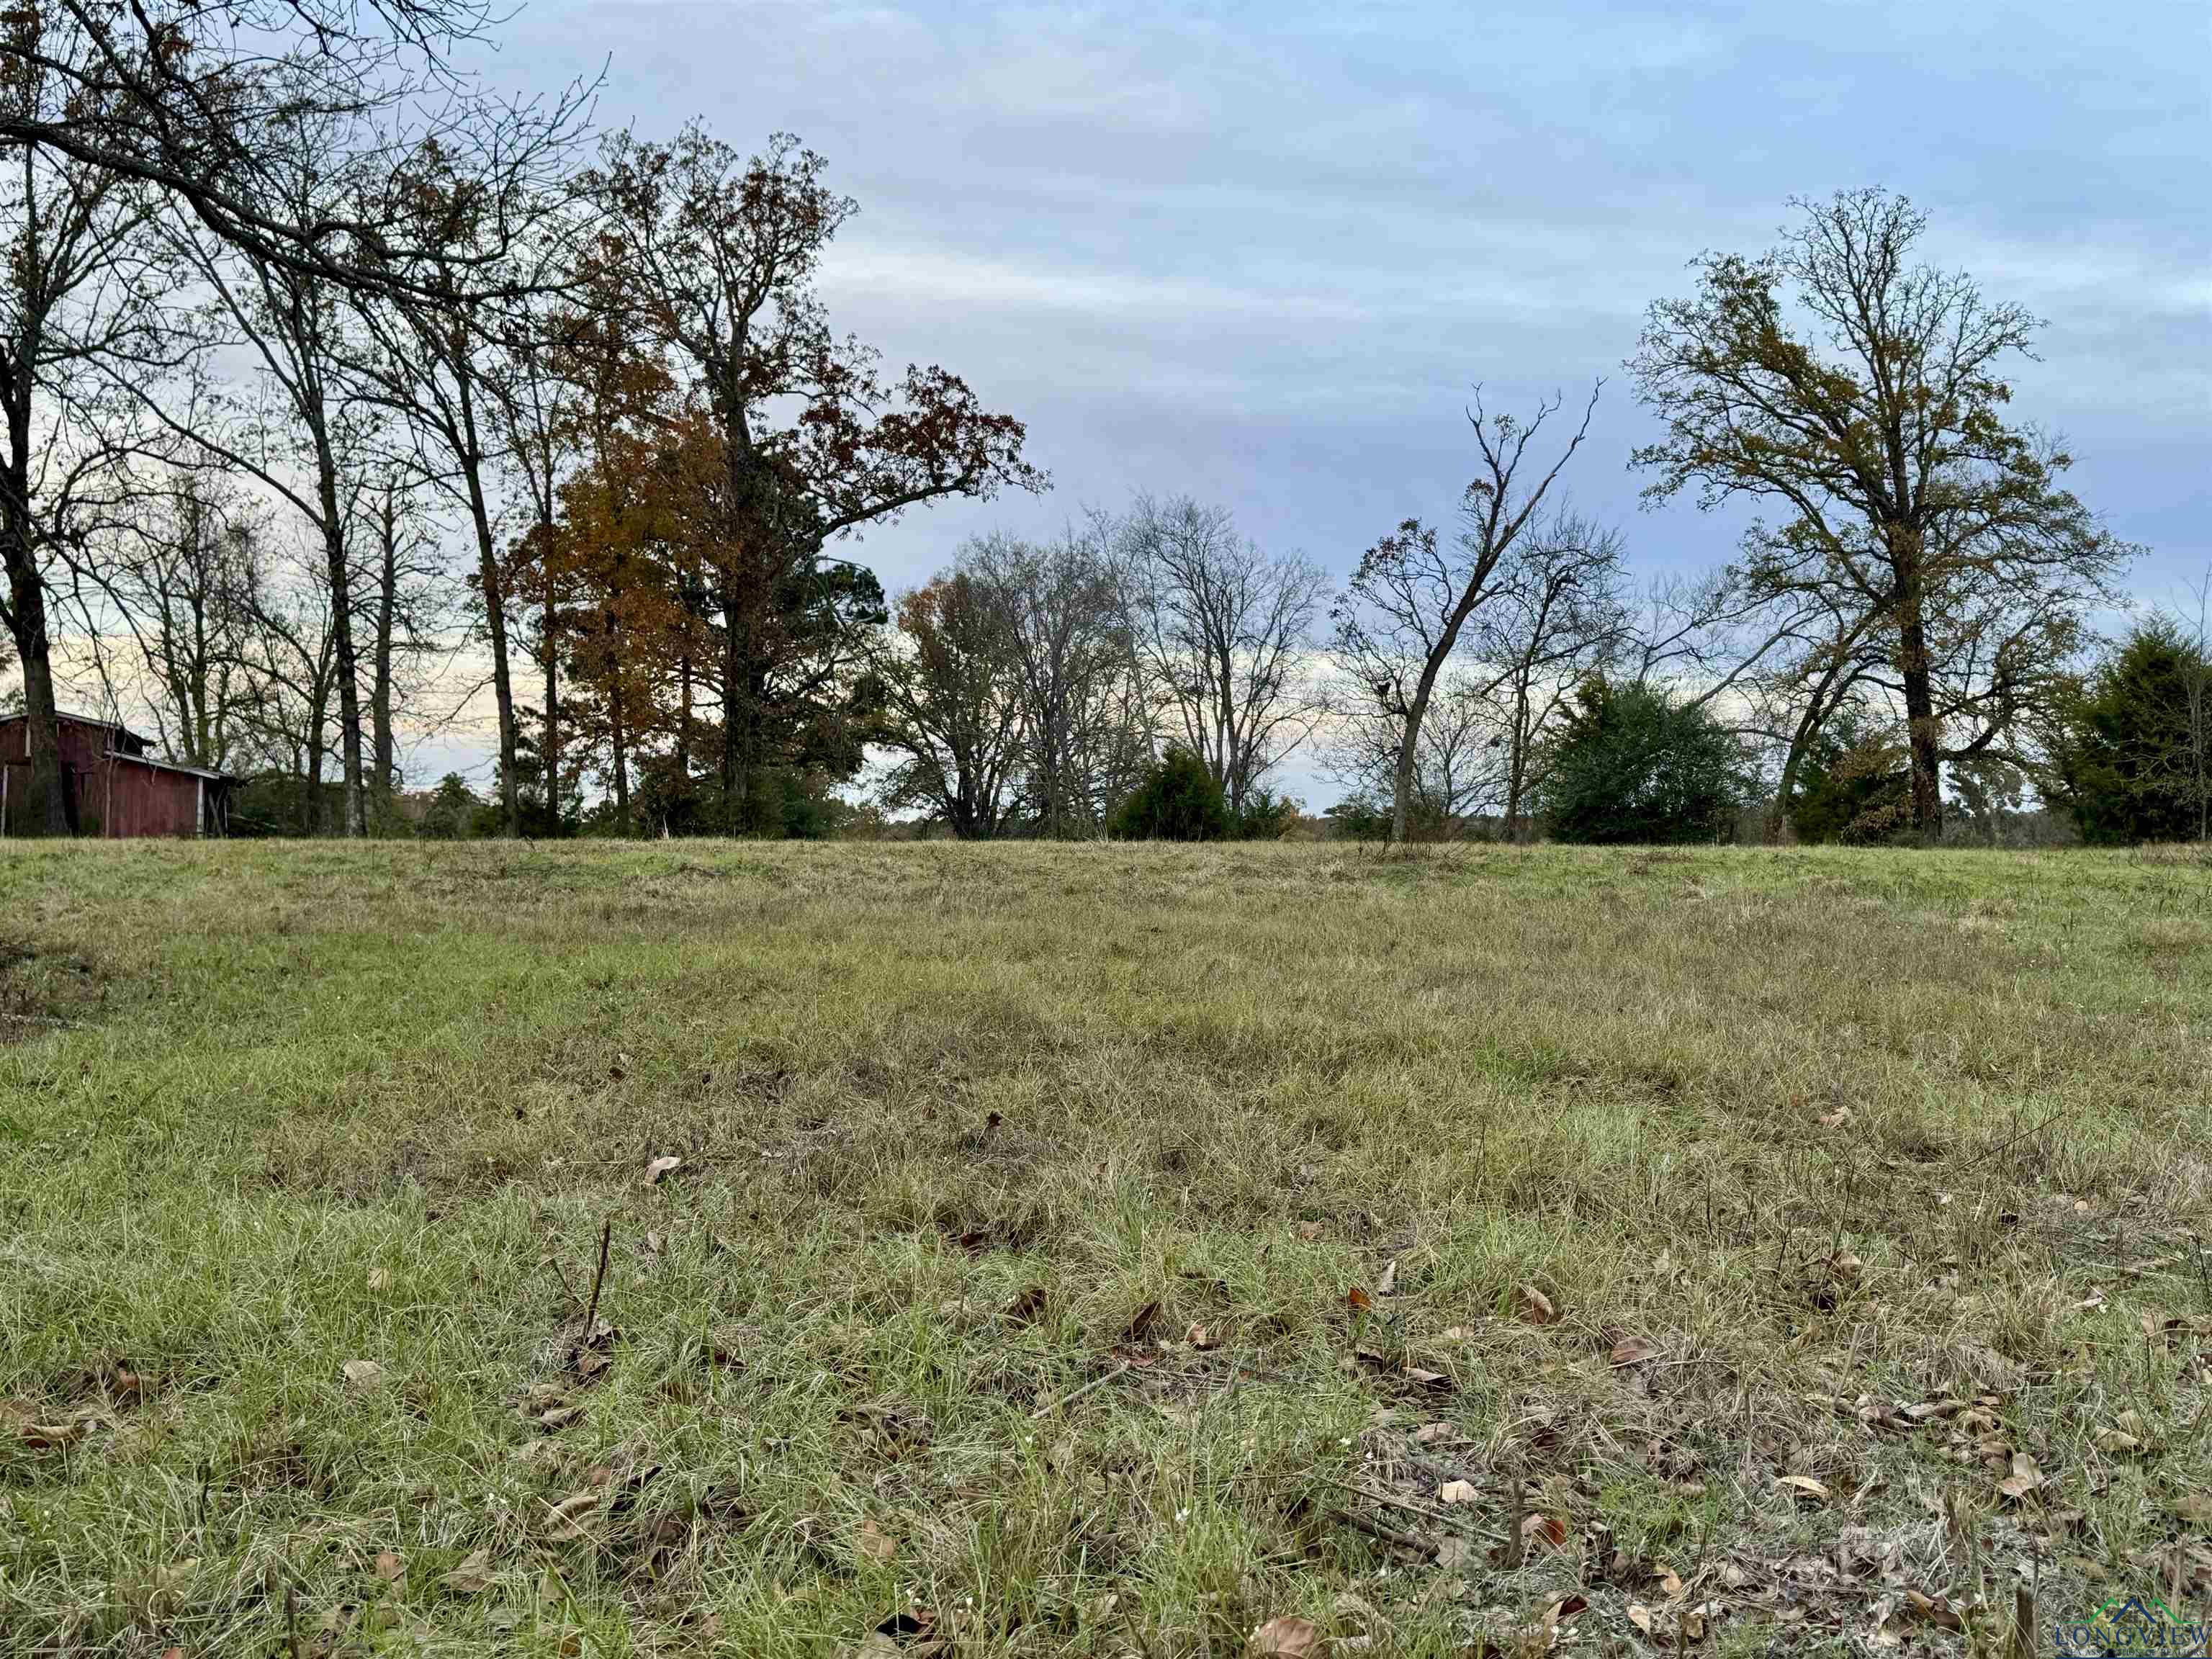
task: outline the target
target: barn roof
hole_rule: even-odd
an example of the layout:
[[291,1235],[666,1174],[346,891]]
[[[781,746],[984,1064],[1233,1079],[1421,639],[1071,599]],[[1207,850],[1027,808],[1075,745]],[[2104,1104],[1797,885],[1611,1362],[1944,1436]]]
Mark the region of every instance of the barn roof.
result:
[[[115,753],[112,759],[161,770],[182,773],[216,781],[235,781],[234,775],[214,769],[157,758],[146,754]],[[143,747],[149,746],[153,741],[118,721],[58,709],[56,717],[61,721],[116,732]],[[27,714],[21,711],[0,716],[0,730],[27,720]]]

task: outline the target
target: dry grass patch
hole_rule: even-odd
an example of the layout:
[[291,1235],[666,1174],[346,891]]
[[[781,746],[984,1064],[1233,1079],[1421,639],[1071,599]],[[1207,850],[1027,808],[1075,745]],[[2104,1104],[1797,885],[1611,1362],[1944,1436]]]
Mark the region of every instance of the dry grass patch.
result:
[[2212,881],[2190,856],[1455,851],[1395,857],[1316,848],[683,846],[11,848],[0,895],[28,961],[93,939],[130,1000],[0,1048],[0,1629],[25,1650],[117,1653],[349,1652],[1236,1653],[1269,1621],[1304,1620],[1343,1651],[2002,1650],[2021,1582],[2049,1618],[2136,1590],[2191,1608],[2212,1593],[2205,1411],[2212,1264],[2197,1237],[2212,1177]]

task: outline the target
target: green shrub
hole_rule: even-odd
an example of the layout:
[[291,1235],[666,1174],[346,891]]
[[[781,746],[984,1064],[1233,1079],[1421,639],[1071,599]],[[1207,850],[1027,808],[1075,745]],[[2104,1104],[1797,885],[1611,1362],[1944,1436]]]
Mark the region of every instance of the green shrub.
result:
[[1595,843],[1711,843],[1729,838],[1748,791],[1742,756],[1735,740],[1702,708],[1674,706],[1661,692],[1640,684],[1613,686],[1600,677],[1587,683],[1576,693],[1576,707],[1559,739],[1542,796],[1552,836],[1561,841]]
[[1148,770],[1142,782],[1115,814],[1110,828],[1116,839],[1225,840],[1231,833],[1231,821],[1221,788],[1202,761],[1191,750],[1172,746]]

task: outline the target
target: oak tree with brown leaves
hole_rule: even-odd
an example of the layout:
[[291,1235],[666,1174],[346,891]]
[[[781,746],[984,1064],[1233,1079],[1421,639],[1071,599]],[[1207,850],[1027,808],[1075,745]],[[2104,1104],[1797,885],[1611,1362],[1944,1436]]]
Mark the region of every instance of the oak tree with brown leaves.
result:
[[1861,682],[1896,699],[1910,739],[1912,827],[1925,836],[1941,829],[1945,763],[2009,754],[2013,736],[2046,708],[2083,636],[2082,614],[2110,596],[2112,578],[2135,550],[2114,539],[2061,482],[2072,457],[2046,433],[2006,418],[2008,363],[2030,356],[2039,323],[2021,306],[1991,301],[1968,276],[1915,261],[1927,219],[1905,198],[1873,189],[1796,204],[1800,218],[1778,247],[1758,258],[1711,253],[1697,261],[1697,291],[1653,305],[1632,369],[1645,404],[1668,424],[1665,438],[1635,452],[1634,463],[1656,475],[1645,495],[1658,501],[1691,489],[1705,507],[1745,498],[1783,514],[1748,532],[1744,572],[1753,590],[1840,618],[1838,638],[1878,641],[1885,668]]

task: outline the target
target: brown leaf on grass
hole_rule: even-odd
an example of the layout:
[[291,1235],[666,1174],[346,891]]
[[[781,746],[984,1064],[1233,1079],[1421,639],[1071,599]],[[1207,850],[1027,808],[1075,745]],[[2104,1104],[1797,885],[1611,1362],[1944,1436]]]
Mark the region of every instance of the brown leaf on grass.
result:
[[1324,1229],[1322,1222],[1309,1220],[1297,1224],[1295,1231],[1300,1238],[1307,1242],[1314,1242],[1320,1238]]
[[863,1519],[858,1539],[858,1549],[862,1555],[880,1562],[890,1562],[897,1554],[896,1541],[879,1530],[872,1519]]
[[1795,1495],[1808,1498],[1818,1502],[1826,1502],[1830,1497],[1830,1489],[1823,1483],[1811,1477],[1800,1475],[1785,1475],[1778,1478],[1778,1485],[1790,1490]]
[[1412,1364],[1406,1364],[1400,1373],[1405,1381],[1416,1386],[1434,1392],[1447,1392],[1453,1387],[1450,1379],[1446,1374]]
[[1930,1597],[1918,1590],[1907,1588],[1906,1595],[1908,1602],[1921,1617],[1947,1632],[1960,1632],[1965,1628],[1959,1613],[1950,1607],[1943,1596]]
[[605,1370],[611,1363],[611,1355],[588,1346],[579,1347],[574,1352],[572,1362],[575,1372],[581,1377],[588,1378],[595,1376]]
[[1589,1607],[1589,1604],[1585,1596],[1576,1593],[1553,1603],[1546,1610],[1540,1620],[1544,1633],[1548,1637],[1559,1624],[1573,1618]]
[[1219,1346],[1218,1335],[1204,1324],[1194,1323],[1189,1327],[1186,1339],[1191,1347],[1202,1352],[1213,1350]]
[[2015,1451],[2010,1458],[2010,1474],[1998,1483],[2000,1492],[2016,1500],[2023,1498],[2040,1486],[2044,1478],[2033,1459],[2026,1453]]
[[1139,1340],[1145,1337],[1157,1321],[1161,1311],[1161,1304],[1157,1298],[1143,1305],[1128,1322],[1122,1334],[1124,1340],[1132,1341]]
[[1275,1617],[1255,1628],[1247,1641],[1245,1651],[1249,1659],[1318,1659],[1324,1650],[1321,1628],[1310,1620],[1293,1616]]
[[1627,1614],[1632,1623],[1647,1635],[1653,1633],[1654,1625],[1654,1615],[1649,1607],[1640,1603],[1631,1603],[1627,1608]]
[[1447,1328],[1439,1334],[1439,1340],[1446,1342],[1464,1344],[1474,1342],[1479,1334],[1474,1328],[1462,1325],[1455,1325]]
[[1413,1437],[1418,1443],[1430,1445],[1452,1437],[1455,1432],[1451,1425],[1443,1422],[1431,1422],[1419,1426],[1414,1431]]
[[363,1358],[344,1361],[342,1370],[346,1382],[356,1388],[365,1389],[375,1386],[382,1379],[383,1369],[377,1362]]
[[584,1414],[582,1407],[568,1405],[550,1407],[530,1419],[540,1430],[547,1433],[556,1432],[580,1419]]
[[1820,1115],[1819,1118],[1820,1125],[1824,1127],[1832,1128],[1840,1127],[1849,1121],[1851,1116],[1850,1108],[1843,1105],[1832,1113]]
[[404,1566],[400,1556],[388,1549],[379,1553],[374,1559],[373,1570],[376,1577],[386,1583],[396,1583],[404,1576]]
[[1616,1341],[1610,1352],[1609,1364],[1615,1368],[1626,1367],[1648,1362],[1660,1357],[1661,1350],[1642,1337],[1629,1335]]
[[481,1593],[494,1582],[495,1575],[488,1551],[479,1550],[471,1553],[442,1577],[445,1586],[460,1595],[471,1595]]
[[1846,1281],[1856,1281],[1863,1272],[1864,1264],[1862,1259],[1854,1253],[1844,1250],[1830,1258],[1829,1267],[1834,1276]]
[[547,1535],[554,1540],[568,1540],[588,1535],[582,1521],[595,1511],[601,1498],[598,1490],[588,1488],[571,1494],[549,1507],[554,1522]]
[[1531,1285],[1522,1284],[1517,1291],[1517,1310],[1521,1317],[1528,1322],[1539,1325],[1547,1325],[1555,1322],[1558,1316],[1554,1305],[1544,1293]]
[[678,1155],[664,1155],[650,1160],[645,1170],[644,1184],[650,1186],[659,1183],[665,1177],[683,1167],[684,1159]]
[[392,1276],[388,1269],[380,1266],[370,1269],[367,1276],[367,1288],[373,1292],[380,1292],[389,1289],[392,1282]]
[[1472,1483],[1463,1479],[1455,1479],[1442,1484],[1437,1492],[1438,1500],[1446,1504],[1456,1504],[1477,1502],[1480,1496],[1480,1489]]
[[1355,1314],[1369,1312],[1372,1307],[1372,1301],[1368,1292],[1361,1286],[1355,1285],[1346,1291],[1345,1299],[1348,1310]]
[[1662,1573],[1659,1580],[1659,1586],[1669,1602],[1680,1601],[1686,1593],[1686,1586],[1677,1573],[1669,1568]]
[[1395,1257],[1386,1262],[1376,1279],[1376,1293],[1383,1296],[1394,1295],[1398,1273],[1398,1262]]
[[1556,1551],[1565,1547],[1568,1529],[1557,1516],[1533,1512],[1523,1518],[1522,1530],[1524,1544],[1542,1544]]

